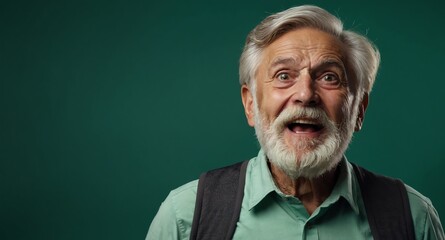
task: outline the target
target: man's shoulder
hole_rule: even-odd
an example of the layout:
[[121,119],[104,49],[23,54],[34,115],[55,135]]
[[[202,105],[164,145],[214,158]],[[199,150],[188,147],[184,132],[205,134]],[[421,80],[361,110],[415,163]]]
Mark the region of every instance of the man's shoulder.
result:
[[[415,189],[402,181],[405,187],[409,202],[412,215],[413,215],[413,219],[418,218],[419,216],[427,214],[430,209],[434,208],[430,199],[425,196]],[[380,181],[379,184],[386,183],[385,179],[388,179],[392,181],[397,180],[396,178],[391,177],[377,173],[367,170],[367,171],[376,176],[380,179],[385,181]]]
[[444,234],[442,226],[440,221],[439,216],[430,199],[425,196],[410,186],[405,183],[405,187],[408,195],[411,212],[414,225],[416,229],[416,239],[444,239]]
[[[171,202],[174,206],[181,205],[182,206],[192,204],[194,205],[196,201],[196,197],[198,188],[199,179],[196,179],[185,184],[171,191],[167,197],[166,201]],[[206,172],[207,174],[212,173],[219,173],[216,175],[222,176],[222,175],[226,176],[230,176],[231,171],[227,170],[238,171],[239,173],[240,166],[245,162],[236,162],[238,163],[233,163],[229,165],[213,169]]]
[[405,186],[408,196],[410,202],[414,203],[420,207],[424,209],[428,209],[428,208],[432,207],[432,203],[430,199],[419,192],[410,186],[405,183]]
[[198,183],[198,179],[191,181],[177,188],[172,190],[167,197],[166,201],[170,201],[173,206],[184,205],[189,205],[194,206],[196,195]]
[[[404,183],[405,188],[409,203],[409,206],[415,230],[416,239],[444,239],[443,230],[438,214],[432,203],[430,199],[419,192],[412,187]],[[378,184],[385,184],[386,179],[395,180],[395,178],[385,176],[377,174],[370,172],[375,175],[381,180],[385,180],[385,181],[378,181]]]
[[431,214],[436,214],[436,211],[430,199],[422,194],[412,187],[408,185],[405,182],[405,186],[407,193],[409,201],[411,212],[415,226],[417,222],[417,224],[424,224],[425,221],[429,218]]
[[167,239],[186,239],[190,232],[193,216],[198,180],[194,180],[183,185],[171,191],[160,207],[150,226],[146,239],[148,240]]

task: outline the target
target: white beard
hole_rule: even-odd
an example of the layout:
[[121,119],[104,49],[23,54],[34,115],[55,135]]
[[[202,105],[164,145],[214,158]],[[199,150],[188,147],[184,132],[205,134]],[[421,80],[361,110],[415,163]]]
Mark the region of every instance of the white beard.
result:
[[[331,121],[322,109],[311,107],[289,107],[282,111],[278,117],[270,125],[262,115],[255,99],[254,101],[255,131],[259,142],[263,150],[271,163],[282,170],[285,174],[294,179],[301,177],[312,179],[318,177],[334,168],[339,163],[351,140],[354,129],[355,123],[352,119],[356,119],[357,111],[353,111],[352,118],[348,107],[343,108],[345,119],[338,127],[333,121]],[[293,119],[302,117],[317,119],[324,126],[324,132],[318,139],[304,139],[298,142],[293,147],[286,144],[283,134],[287,127],[287,123]],[[346,102],[344,106],[349,106]]]

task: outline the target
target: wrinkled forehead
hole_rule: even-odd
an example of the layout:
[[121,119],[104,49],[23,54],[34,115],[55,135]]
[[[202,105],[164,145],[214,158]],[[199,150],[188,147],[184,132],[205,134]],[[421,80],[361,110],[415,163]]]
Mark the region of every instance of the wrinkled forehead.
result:
[[309,62],[325,61],[325,59],[332,59],[341,62],[345,62],[345,45],[337,38],[330,34],[314,28],[303,28],[294,30],[282,35],[265,48],[264,48],[261,61],[261,65],[264,67],[285,61],[296,64]]

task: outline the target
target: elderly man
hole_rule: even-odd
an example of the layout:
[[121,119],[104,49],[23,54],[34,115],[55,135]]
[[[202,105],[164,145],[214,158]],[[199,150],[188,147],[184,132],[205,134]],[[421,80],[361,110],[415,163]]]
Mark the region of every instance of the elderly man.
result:
[[248,36],[240,61],[240,79],[242,100],[249,125],[254,127],[261,149],[258,156],[244,163],[213,171],[194,181],[172,191],[161,206],[149,229],[147,239],[340,239],[444,239],[444,233],[438,216],[429,199],[399,181],[373,174],[347,161],[343,155],[351,139],[353,132],[361,129],[369,97],[379,64],[379,52],[365,37],[353,32],[343,30],[341,21],[323,9],[313,6],[300,6],[269,16],[253,29]]

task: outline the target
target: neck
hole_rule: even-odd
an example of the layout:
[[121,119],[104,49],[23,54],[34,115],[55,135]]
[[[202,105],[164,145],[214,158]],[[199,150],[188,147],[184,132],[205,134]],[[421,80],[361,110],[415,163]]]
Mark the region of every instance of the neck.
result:
[[269,167],[276,185],[283,193],[287,195],[291,195],[298,198],[302,203],[310,215],[322,204],[331,193],[337,179],[337,172],[338,167],[336,167],[332,170],[318,177],[309,179],[309,178],[300,177],[296,179],[290,177],[286,174],[280,169],[272,164],[270,164]]

